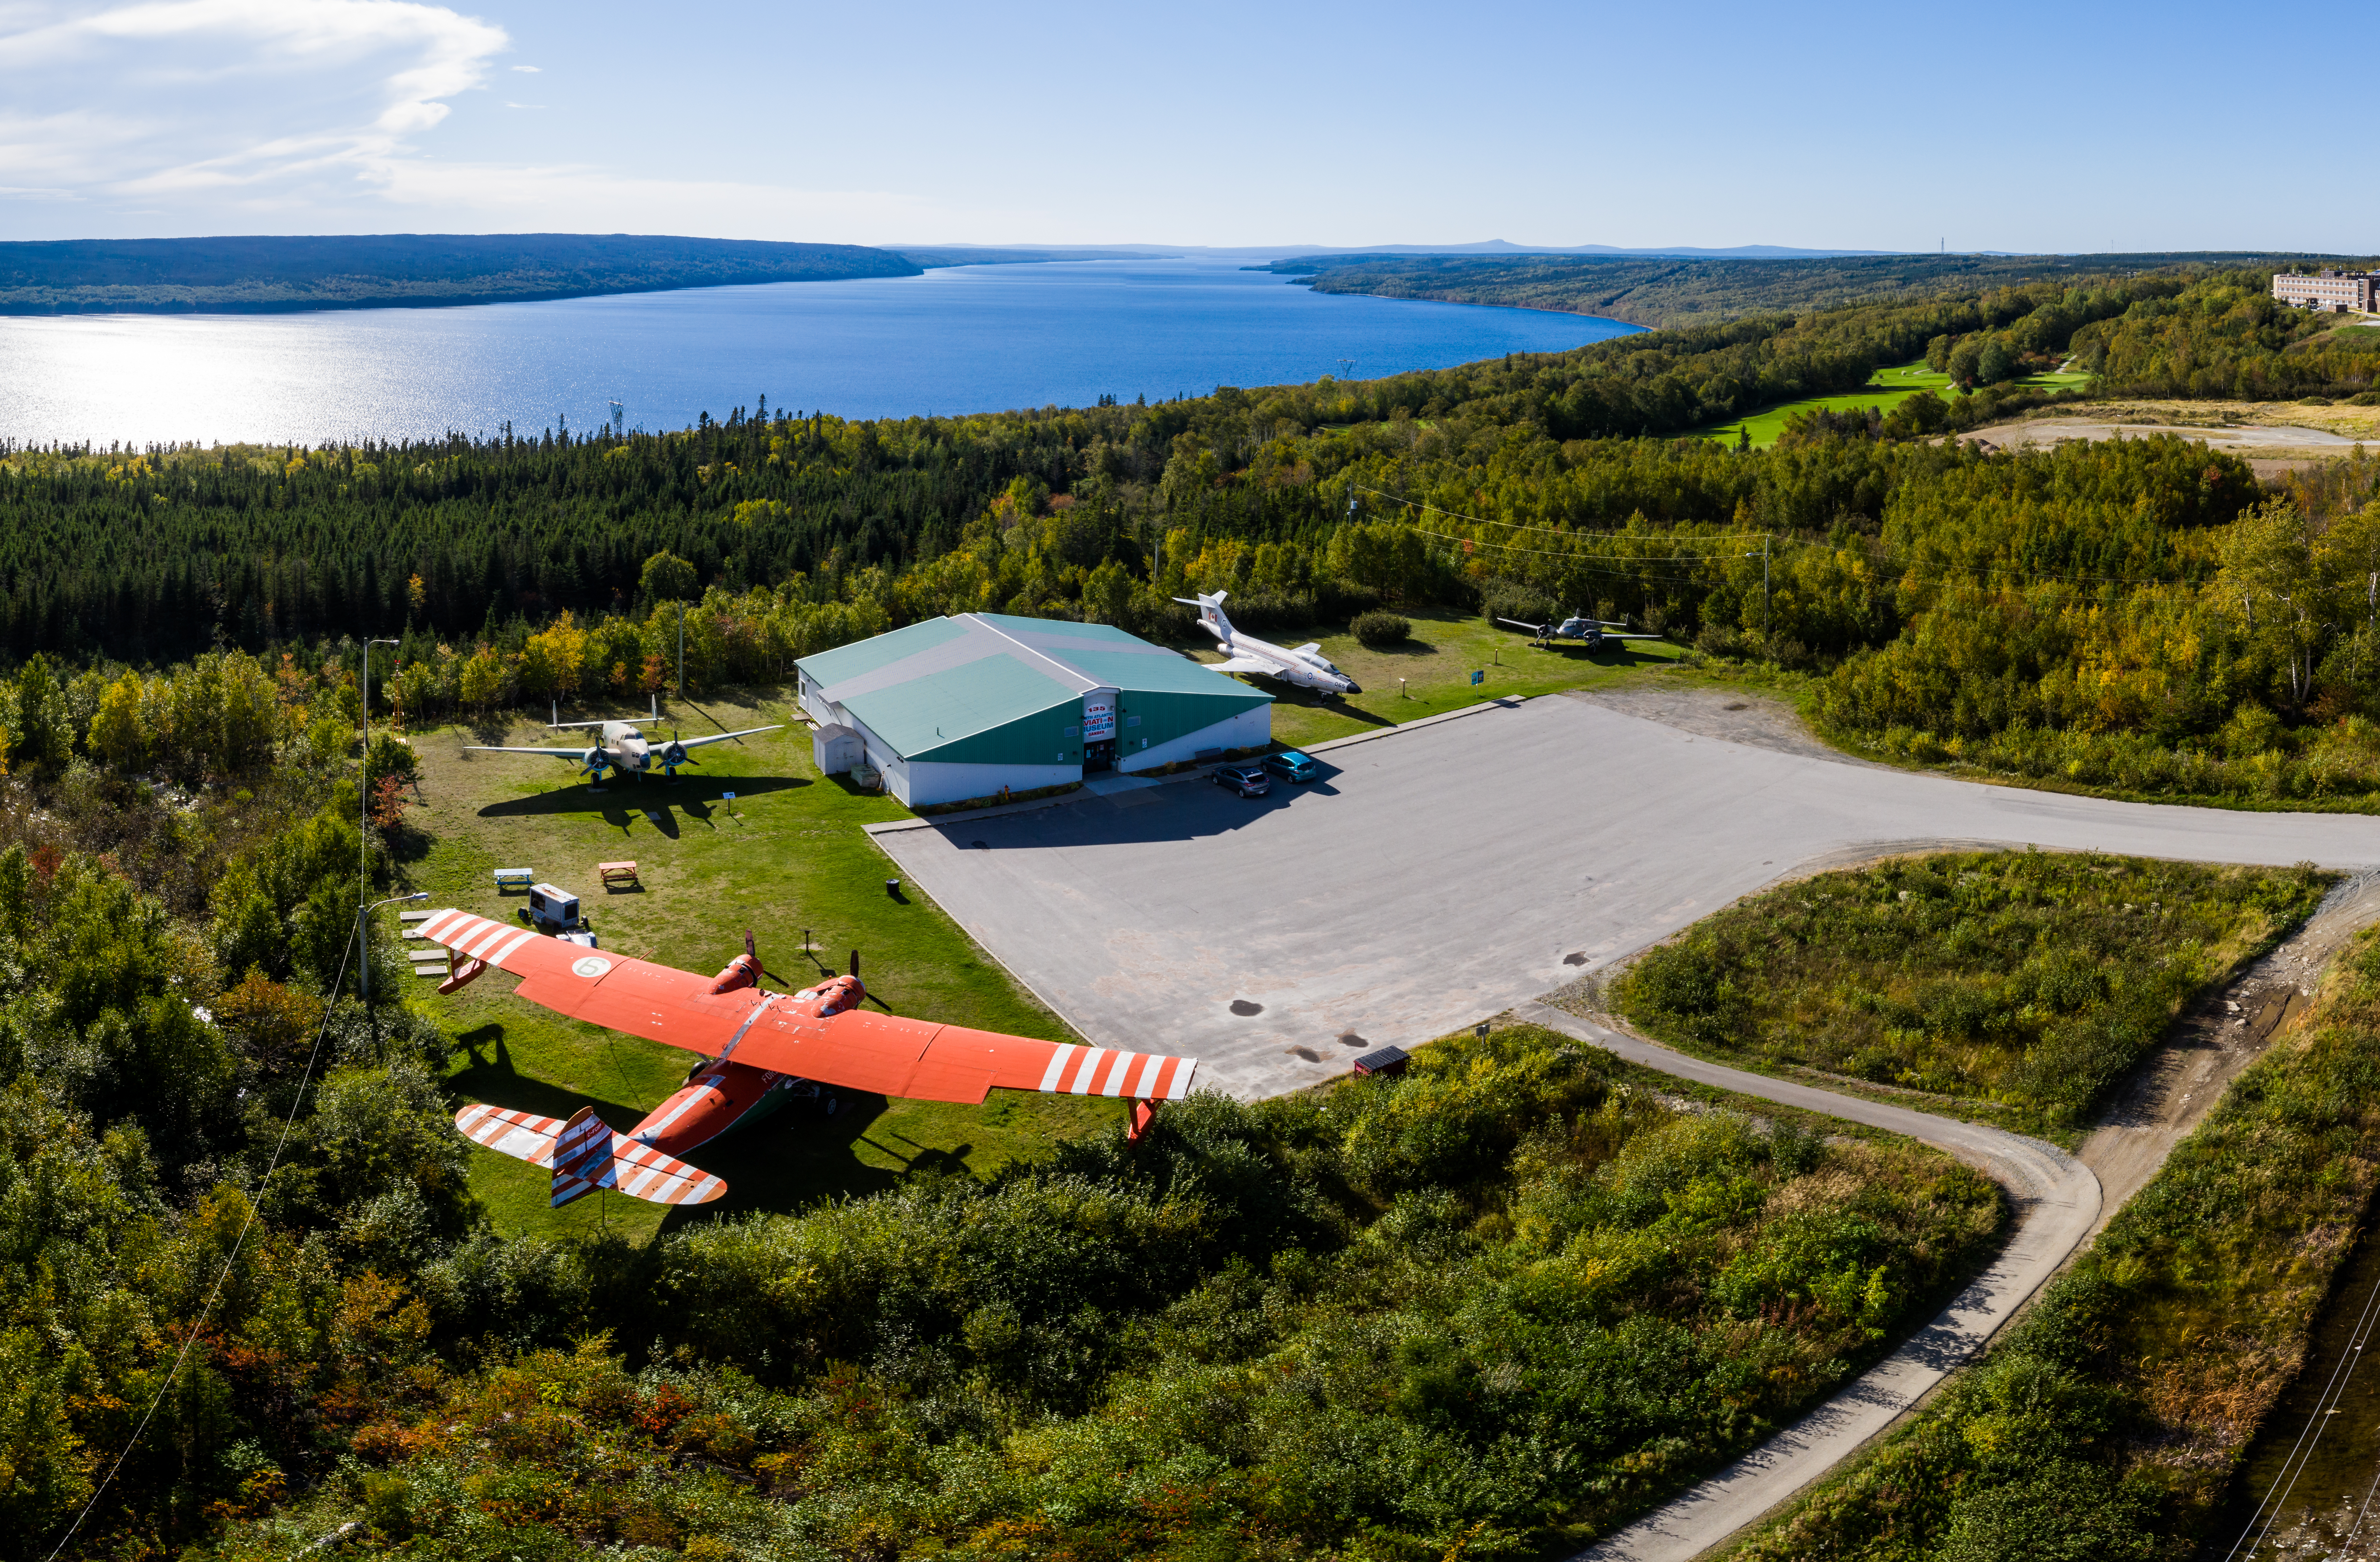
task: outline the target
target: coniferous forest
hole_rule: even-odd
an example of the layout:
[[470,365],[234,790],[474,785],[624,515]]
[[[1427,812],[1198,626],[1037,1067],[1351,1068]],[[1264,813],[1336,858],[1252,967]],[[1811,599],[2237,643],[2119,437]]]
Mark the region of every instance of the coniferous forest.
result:
[[[1945,437],[2045,397],[2009,377],[2046,361],[2081,364],[2110,393],[2373,396],[2380,352],[2267,297],[2256,276],[2228,274],[2028,287],[1658,333],[1371,381],[1236,389],[1172,403],[867,422],[757,406],[674,434],[540,432],[310,449],[14,450],[0,461],[0,648],[135,671],[215,650],[296,657],[310,669],[365,631],[404,639],[389,696],[421,715],[654,688],[686,602],[688,677],[698,685],[780,679],[795,657],[922,617],[973,609],[1095,619],[1162,637],[1189,631],[1175,595],[1226,587],[1252,630],[1341,621],[1382,603],[1533,617],[1570,610],[1628,617],[1715,656],[1770,664],[1818,681],[1815,713],[1840,736],[1895,755],[2143,793],[2334,805],[2380,790],[2380,630],[2368,599],[2372,467],[2356,461],[2269,491],[2241,462],[2178,440],[2144,440],[2007,456]],[[1787,397],[1861,383],[1876,366],[1925,356],[1967,377],[1963,392],[1907,398],[1888,416],[1812,414],[1766,453],[1682,436],[1710,420]]]
[[[1387,1558],[1566,1554],[1800,1415],[1934,1309],[1988,1253],[2008,1212],[1980,1175],[1930,1150],[1682,1096],[1552,1033],[1516,1025],[1435,1043],[1404,1077],[1251,1106],[1207,1096],[1166,1115],[1140,1150],[1092,1134],[988,1178],[919,1178],[871,1197],[674,1229],[648,1245],[499,1235],[473,1193],[442,1083],[454,1042],[386,993],[349,999],[357,879],[392,894],[422,845],[407,745],[377,732],[360,792],[358,638],[399,637],[370,697],[422,721],[661,688],[683,623],[691,690],[782,679],[793,658],[941,612],[1001,610],[1188,636],[1177,594],[1221,588],[1251,629],[1339,624],[1367,611],[1631,618],[1709,664],[1793,687],[1832,736],[1900,759],[2125,793],[2267,806],[2380,805],[2380,465],[2359,457],[2277,482],[2178,437],[1998,454],[1954,435],[2043,400],[2020,370],[2071,361],[2110,394],[2371,398],[2380,358],[2236,273],[2025,285],[1758,318],[1378,381],[1234,390],[1179,402],[860,423],[759,403],[673,433],[553,431],[317,448],[6,449],[0,469],[0,1556],[389,1555],[468,1559],[982,1556]],[[2380,1162],[2368,1100],[2380,966],[2363,952],[2314,1050],[2275,1059],[2050,1297],[2010,1350],[1758,1554],[1979,1558],[2070,1540],[2098,1556],[2177,1556],[2215,1503],[2247,1423],[2194,1423],[2221,1354],[2155,1332],[2171,1289],[2246,1298],[2279,1340],[2315,1305],[2300,1262],[2336,1263]],[[2305,913],[2328,878],[2046,857],[1985,869],[1890,866],[1708,926],[1735,964],[1860,999],[1807,1055],[1878,1081],[1932,1072],[2058,1123],[2076,1122],[2168,1011]],[[1766,452],[1695,436],[1709,422],[1926,357],[1961,382],[1876,417],[1805,417]],[[1700,957],[1649,961],[1631,999],[1693,1039],[1745,1043],[1766,1021]],[[1898,995],[1839,980],[1843,951],[1777,961],[1755,923],[1856,929],[1857,959]],[[1968,1045],[1959,1014],[2054,1045],[2046,1081]],[[1927,974],[1939,929],[1989,926],[1997,966]],[[2286,1174],[2238,1182],[2257,1144]]]

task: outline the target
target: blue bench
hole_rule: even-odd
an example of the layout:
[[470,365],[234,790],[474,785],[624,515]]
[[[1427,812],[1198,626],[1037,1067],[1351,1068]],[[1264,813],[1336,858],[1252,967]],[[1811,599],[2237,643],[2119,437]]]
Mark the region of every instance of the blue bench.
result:
[[525,867],[493,869],[492,877],[500,893],[510,889],[528,890],[534,882],[535,877],[532,869]]

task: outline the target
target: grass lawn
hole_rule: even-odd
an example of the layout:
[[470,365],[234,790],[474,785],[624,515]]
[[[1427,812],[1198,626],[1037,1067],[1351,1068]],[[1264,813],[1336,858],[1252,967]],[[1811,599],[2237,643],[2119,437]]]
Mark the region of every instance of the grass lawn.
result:
[[[1415,628],[1405,645],[1377,651],[1360,645],[1344,628],[1265,631],[1260,636],[1283,647],[1318,640],[1326,657],[1362,685],[1362,694],[1335,699],[1256,677],[1247,682],[1275,696],[1272,735],[1284,747],[1309,745],[1390,726],[1506,696],[1532,696],[1620,680],[1677,662],[1684,648],[1664,641],[1633,641],[1591,654],[1576,644],[1535,647],[1523,632],[1494,627],[1482,617],[1421,611],[1404,613]],[[1220,660],[1219,653],[1200,651],[1202,660]],[[1476,686],[1469,681],[1474,671],[1485,675]]]
[[[907,886],[896,902],[882,887],[898,871],[859,827],[909,815],[898,802],[817,774],[802,727],[710,748],[679,783],[615,778],[595,793],[565,763],[527,756],[464,754],[466,743],[543,744],[543,730],[522,723],[505,731],[443,728],[414,735],[431,844],[407,873],[431,907],[455,905],[509,920],[523,902],[494,891],[492,869],[519,866],[577,895],[604,948],[707,974],[737,954],[747,926],[780,983],[843,968],[856,947],[869,994],[897,1013],[1052,1039],[1079,1039],[993,963],[922,890]],[[549,1175],[489,1151],[472,1150],[472,1185],[504,1231],[557,1233],[615,1225],[636,1237],[688,1221],[883,1189],[912,1171],[977,1174],[1122,1120],[1118,1102],[998,1092],[979,1108],[840,1092],[832,1118],[791,1109],[698,1151],[691,1159],[729,1181],[727,1196],[700,1209],[671,1211],[607,1193],[551,1211]],[[1292,645],[1315,636],[1366,692],[1341,702],[1275,685],[1274,735],[1284,746],[1317,743],[1496,698],[1590,685],[1674,664],[1682,648],[1648,640],[1591,656],[1576,646],[1540,648],[1478,618],[1414,613],[1415,639],[1387,651],[1367,650],[1343,632],[1281,634]],[[679,1086],[695,1059],[691,1054],[565,1018],[511,997],[516,979],[494,972],[450,999],[414,979],[414,1001],[458,1040],[454,1096],[565,1119],[585,1103],[623,1132]],[[686,734],[797,719],[786,692],[772,689],[681,707]],[[593,865],[625,858],[638,862],[642,890],[605,893]]]
[[[1054,1039],[1078,1039],[1010,979],[924,894],[905,887],[898,902],[882,887],[896,870],[858,827],[907,814],[892,798],[858,793],[814,770],[807,731],[798,727],[711,748],[680,783],[616,779],[593,793],[566,764],[528,756],[462,754],[466,742],[542,743],[536,729],[479,734],[450,727],[414,736],[433,844],[407,873],[431,907],[456,905],[508,920],[523,899],[495,893],[490,870],[517,865],[575,893],[605,948],[708,974],[736,954],[748,926],[769,969],[783,982],[845,965],[857,947],[869,996],[903,1014]],[[727,1196],[697,1211],[675,1211],[603,1193],[552,1212],[548,1174],[485,1150],[472,1150],[473,1186],[504,1230],[557,1232],[610,1224],[641,1235],[671,1223],[884,1188],[910,1170],[960,1169],[975,1174],[1122,1117],[1118,1103],[997,1092],[982,1108],[895,1100],[842,1090],[832,1118],[785,1111],[705,1148],[691,1158],[729,1181]],[[680,1084],[695,1059],[686,1052],[567,1019],[510,997],[516,979],[492,972],[452,999],[414,979],[414,999],[461,1044],[451,1082],[457,1101],[484,1101],[564,1119],[586,1103],[624,1131]],[[724,698],[680,708],[687,734],[789,719],[791,704],[773,693],[749,703]],[[592,865],[625,858],[638,861],[644,890],[606,895]],[[801,951],[805,927],[818,945],[815,960]]]
[[[1876,408],[1885,413],[1911,395],[1925,392],[1949,398],[1956,394],[1947,375],[1933,370],[1922,361],[1876,370],[1864,390],[1834,395],[1806,398],[1765,408],[1734,421],[1692,431],[1688,437],[1706,437],[1732,447],[1748,426],[1755,449],[1773,447],[1790,417],[1815,409]],[[2053,372],[2028,377],[2016,382],[2026,387],[2051,390],[2076,388],[2087,383],[2089,376],[2081,373]]]

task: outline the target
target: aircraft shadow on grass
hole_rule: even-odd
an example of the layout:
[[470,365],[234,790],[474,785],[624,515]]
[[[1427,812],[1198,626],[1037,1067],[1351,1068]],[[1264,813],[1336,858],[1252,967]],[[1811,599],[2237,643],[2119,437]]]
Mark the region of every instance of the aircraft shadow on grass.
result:
[[1623,642],[1590,649],[1580,643],[1555,640],[1541,646],[1524,642],[1522,649],[1557,655],[1566,661],[1585,663],[1601,668],[1625,668],[1645,665],[1671,665],[1673,658],[1654,655],[1632,648],[1635,642]]
[[[683,1157],[728,1182],[726,1194],[705,1205],[671,1207],[662,1220],[662,1232],[724,1215],[799,1209],[823,1199],[882,1192],[912,1175],[966,1172],[964,1158],[974,1147],[964,1144],[948,1150],[925,1146],[874,1127],[890,1105],[881,1095],[833,1087],[836,1110],[830,1116],[820,1104],[796,1099],[760,1122],[739,1128]],[[588,1105],[615,1132],[625,1134],[643,1120],[647,1108],[552,1084],[516,1070],[501,1024],[489,1023],[458,1037],[469,1061],[446,1080],[450,1108],[472,1100],[563,1120]],[[903,1164],[892,1168],[862,1163],[854,1152],[863,1143]]]
[[514,1064],[502,1024],[489,1023],[457,1037],[469,1061],[446,1079],[452,1107],[469,1099],[502,1108],[566,1120],[582,1106],[592,1106],[604,1121],[621,1132],[632,1128],[643,1118],[643,1111],[628,1104],[608,1100],[555,1085],[519,1072]]
[[675,788],[653,780],[624,781],[616,779],[598,793],[582,784],[566,785],[492,804],[479,811],[479,817],[494,819],[568,815],[600,815],[617,827],[625,828],[632,817],[649,808],[673,817],[678,810],[708,821],[724,792],[735,791],[739,800],[815,784],[806,778],[743,776],[705,780],[683,779]]

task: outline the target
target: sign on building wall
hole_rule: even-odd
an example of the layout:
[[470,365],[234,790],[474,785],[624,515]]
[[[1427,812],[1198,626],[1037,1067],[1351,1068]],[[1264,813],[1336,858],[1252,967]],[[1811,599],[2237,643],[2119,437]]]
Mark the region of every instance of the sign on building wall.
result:
[[1111,690],[1096,690],[1085,695],[1082,736],[1086,744],[1111,740],[1116,734],[1116,693]]

